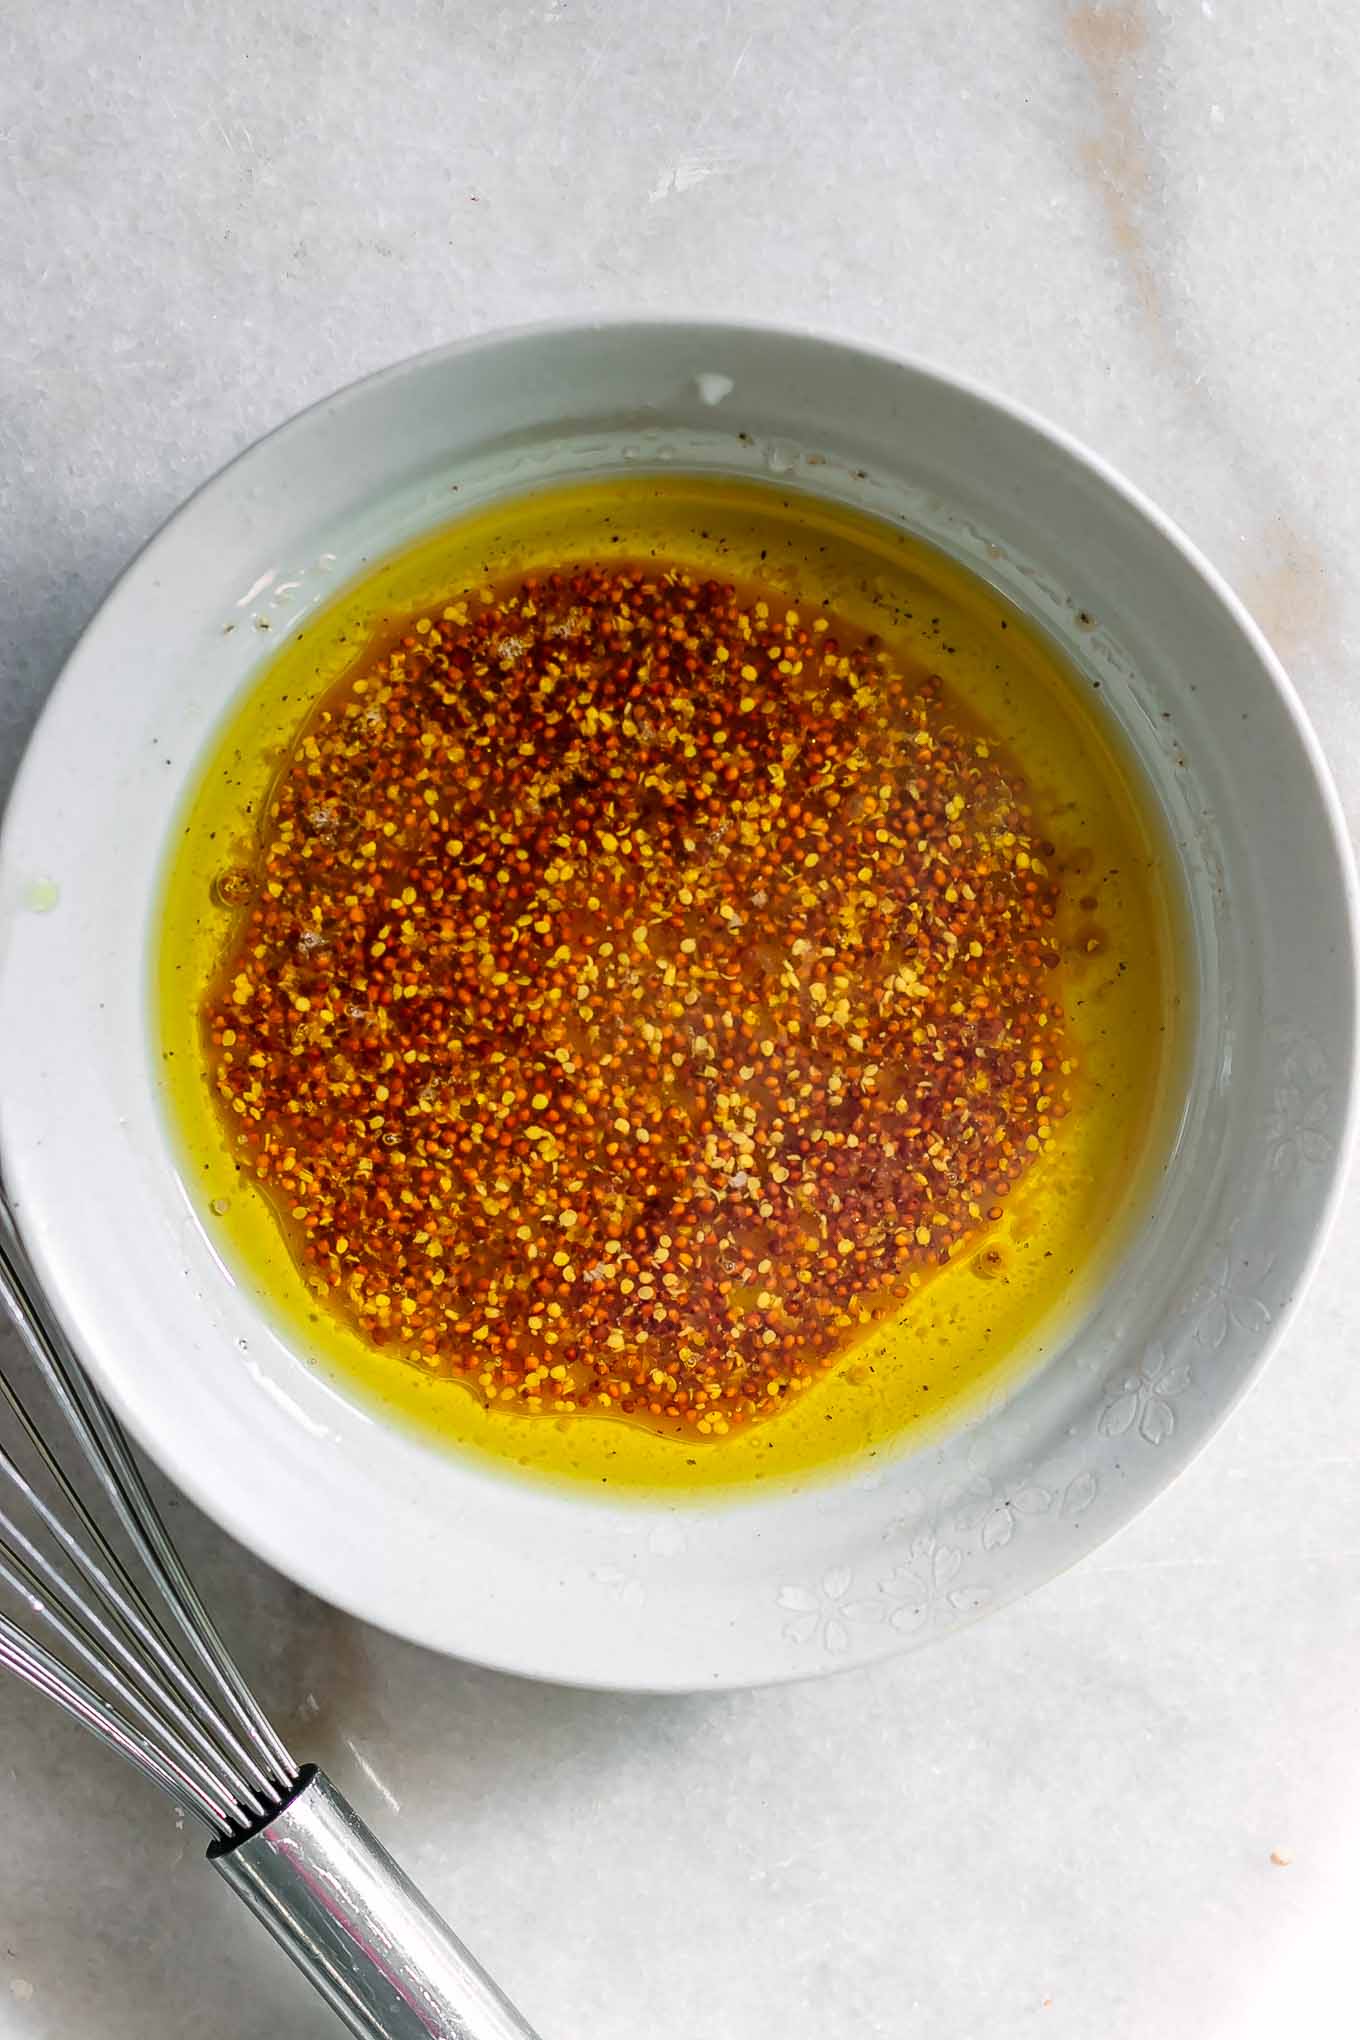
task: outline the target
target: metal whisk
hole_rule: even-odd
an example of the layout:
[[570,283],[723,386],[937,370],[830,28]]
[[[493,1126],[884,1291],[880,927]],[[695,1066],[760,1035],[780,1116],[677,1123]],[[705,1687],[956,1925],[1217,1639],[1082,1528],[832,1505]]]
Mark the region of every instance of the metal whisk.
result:
[[[34,1362],[50,1409],[40,1420],[0,1366],[0,1401],[12,1417],[15,1450],[0,1436],[0,1575],[26,1619],[0,1611],[0,1662],[57,1703],[203,1822],[211,1838],[207,1856],[360,2040],[535,2040],[529,2028],[320,1770],[295,1761],[253,1696],[200,1599],[166,1531],[128,1442],[68,1344],[40,1291],[7,1203],[0,1195],[0,1295]],[[96,1499],[86,1500],[68,1466],[92,1481]]]

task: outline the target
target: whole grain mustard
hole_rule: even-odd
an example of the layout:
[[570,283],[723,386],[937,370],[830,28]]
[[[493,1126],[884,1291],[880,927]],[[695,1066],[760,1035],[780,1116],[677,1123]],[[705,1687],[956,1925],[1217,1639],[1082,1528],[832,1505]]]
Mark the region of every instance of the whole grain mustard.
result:
[[228,957],[202,1009],[214,1087],[236,1151],[272,1202],[310,1281],[358,1331],[499,1404],[534,1414],[607,1413],[699,1439],[771,1417],[1003,1214],[1006,1197],[1066,1115],[1074,1056],[1054,989],[1059,880],[1014,764],[956,709],[940,679],[906,679],[880,645],[829,615],[681,569],[609,562],[527,577],[421,616],[393,649],[347,677],[307,721],[278,778],[252,866],[222,875],[218,895],[240,909]]

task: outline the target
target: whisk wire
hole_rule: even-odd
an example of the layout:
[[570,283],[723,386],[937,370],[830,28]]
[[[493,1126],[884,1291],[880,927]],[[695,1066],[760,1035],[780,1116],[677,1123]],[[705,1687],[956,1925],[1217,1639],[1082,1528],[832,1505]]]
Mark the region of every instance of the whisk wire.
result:
[[[242,1761],[260,1788],[271,1795],[294,1775],[295,1767],[237,1671],[170,1542],[153,1499],[118,1427],[83,1376],[64,1365],[59,1349],[52,1357],[76,1406],[67,1415],[121,1523],[180,1632],[249,1740],[237,1746]],[[225,1726],[213,1715],[220,1732]]]
[[122,1507],[130,1535],[135,1524],[145,1564],[219,1694],[264,1761],[250,1758],[251,1767],[273,1799],[297,1777],[297,1766],[239,1672],[162,1523],[160,1514],[124,1439],[102,1407],[95,1413],[106,1434],[111,1458],[124,1483]]
[[226,1808],[200,1791],[191,1779],[179,1775],[173,1765],[114,1707],[61,1661],[0,1611],[0,1664],[19,1675],[136,1767],[178,1803],[189,1807],[213,1832],[222,1833],[230,1821]]
[[[256,1781],[246,1810],[250,1819],[273,1801],[261,1798],[262,1779],[251,1754],[207,1706],[192,1674],[117,1553],[65,1473],[5,1376],[0,1372],[0,1392],[24,1432],[45,1473],[79,1523],[96,1555],[73,1533],[18,1468],[12,1458],[0,1448],[0,1471],[19,1488],[27,1503],[87,1582],[105,1601],[121,1627],[126,1644],[139,1644],[148,1651],[199,1719],[181,1712],[172,1694],[165,1697],[168,1709],[193,1740],[216,1756],[209,1730],[214,1728],[227,1751]],[[132,1661],[142,1678],[151,1679],[151,1668],[143,1666],[133,1652]]]
[[[224,1799],[242,1825],[267,1808],[253,1796],[238,1805],[239,1791],[212,1740],[113,1625],[0,1505],[0,1574],[96,1676],[103,1681],[144,1728],[159,1734],[182,1768]],[[0,1470],[23,1495],[46,1528],[53,1528],[51,1513],[1,1446]],[[117,1663],[101,1655],[101,1646]],[[97,1581],[97,1569],[88,1567]]]
[[[118,1422],[86,1375],[39,1289],[0,1184],[0,1296],[36,1368],[36,1381],[11,1381],[0,1360],[0,1409],[7,1405],[21,1439],[0,1444],[0,1586],[16,1610],[0,1607],[0,1665],[52,1701],[204,1824],[212,1836],[209,1859],[359,2040],[534,2040],[534,2034],[321,1771],[297,1767],[238,1671],[185,1571]],[[76,1451],[91,1476],[81,1497]]]
[[[0,1293],[40,1374],[179,1636],[174,1641],[57,1460],[19,1395],[0,1371],[0,1390],[43,1466],[84,1531],[89,1546],[62,1524],[8,1454],[0,1451],[0,1468],[88,1584],[104,1599],[122,1637],[5,1514],[0,1512],[2,1575],[141,1723],[161,1750],[156,1782],[179,1792],[194,1778],[222,1834],[238,1832],[279,1803],[297,1777],[297,1767],[243,1680],[182,1565],[120,1428],[65,1346],[64,1335],[44,1307],[6,1204],[0,1198]],[[80,1717],[91,1726],[91,1702],[112,1720],[120,1747],[146,1745],[135,1725],[81,1679]],[[60,1700],[61,1661],[11,1624],[11,1650],[17,1637],[38,1653],[46,1690]],[[136,1641],[149,1651],[161,1676],[127,1647]],[[194,1660],[213,1692],[204,1693],[190,1660]]]

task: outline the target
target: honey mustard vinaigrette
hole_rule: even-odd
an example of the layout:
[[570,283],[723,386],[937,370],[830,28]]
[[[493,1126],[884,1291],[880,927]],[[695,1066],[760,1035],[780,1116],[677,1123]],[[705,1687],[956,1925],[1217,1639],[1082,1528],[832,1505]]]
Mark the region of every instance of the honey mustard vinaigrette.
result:
[[372,1398],[462,1447],[537,1471],[633,1488],[719,1486],[789,1475],[891,1447],[1051,1349],[1117,1254],[1167,1141],[1177,1036],[1171,859],[1090,690],[998,595],[914,539],[814,499],[722,480],[669,475],[543,492],[468,518],[373,571],[288,642],[231,720],[191,796],[167,875],[156,998],[171,1114],[195,1204],[303,1351]]

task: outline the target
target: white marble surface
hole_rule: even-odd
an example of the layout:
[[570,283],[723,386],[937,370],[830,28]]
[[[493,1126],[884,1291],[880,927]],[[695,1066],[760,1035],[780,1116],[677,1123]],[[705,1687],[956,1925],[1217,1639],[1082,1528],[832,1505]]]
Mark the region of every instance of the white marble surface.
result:
[[[1360,814],[1360,722],[1353,709],[1360,616],[1360,272],[1354,263],[1360,22],[1348,0],[994,0],[984,9],[913,0],[605,5],[603,0],[357,0],[266,8],[255,0],[11,0],[0,16],[0,710],[5,775],[63,654],[118,567],[184,493],[263,429],[343,380],[442,338],[544,315],[644,309],[776,316],[917,350],[1000,384],[1095,444],[1163,503],[1229,572],[1292,665],[1354,818]],[[438,1661],[339,1618],[259,1568],[181,1507],[183,1537],[279,1719],[335,1772],[552,2040],[991,2040],[1338,2035],[1354,2030],[1354,1924],[1360,1899],[1360,1197],[1351,1196],[1322,1274],[1267,1378],[1189,1475],[1139,1524],[1050,1589],[936,1651],[817,1685],[717,1699],[631,1701],[536,1688]],[[321,2039],[335,2030],[206,1870],[165,1806],[24,1692],[0,1687],[0,2040]]]

